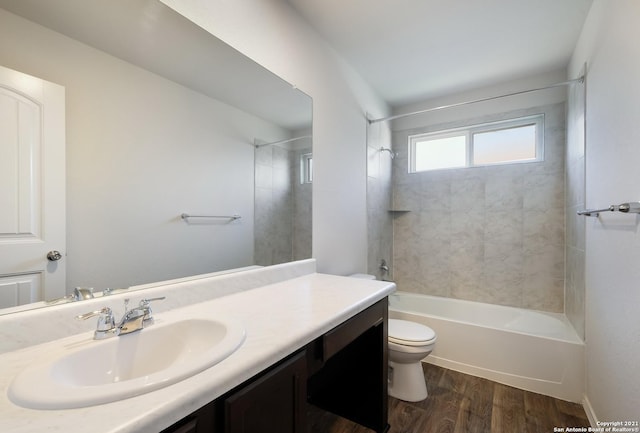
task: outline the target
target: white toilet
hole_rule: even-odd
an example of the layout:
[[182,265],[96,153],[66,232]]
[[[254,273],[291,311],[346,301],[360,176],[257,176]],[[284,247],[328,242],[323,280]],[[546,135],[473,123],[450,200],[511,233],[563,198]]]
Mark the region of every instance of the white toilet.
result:
[[389,366],[389,383],[388,392],[390,396],[406,401],[413,402],[424,400],[428,394],[421,362],[433,350],[437,338],[435,332],[429,327],[410,321],[394,319],[388,319]]
[[[389,395],[398,399],[411,402],[423,401],[428,394],[424,375],[420,361],[432,352],[437,338],[435,332],[427,326],[406,320],[388,319],[389,383],[388,391]],[[352,274],[350,277],[376,280],[375,275],[365,274]]]

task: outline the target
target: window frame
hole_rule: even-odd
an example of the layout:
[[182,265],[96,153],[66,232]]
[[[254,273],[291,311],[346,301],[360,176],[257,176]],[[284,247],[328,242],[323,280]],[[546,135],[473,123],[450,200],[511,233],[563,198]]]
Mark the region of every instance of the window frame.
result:
[[[408,135],[408,173],[418,173],[432,171],[460,169],[479,167],[531,163],[540,162],[544,161],[544,124],[545,115],[543,113],[533,115],[460,127],[428,132],[413,134]],[[502,161],[478,164],[474,163],[474,134],[483,133],[536,125],[535,134],[535,158],[523,160]],[[416,144],[427,139],[444,139],[457,136],[464,136],[466,144],[465,155],[465,166],[459,166],[438,168],[416,171]]]
[[300,175],[301,173],[300,180],[300,184],[309,184],[313,183],[313,156],[311,152],[305,153],[300,156]]

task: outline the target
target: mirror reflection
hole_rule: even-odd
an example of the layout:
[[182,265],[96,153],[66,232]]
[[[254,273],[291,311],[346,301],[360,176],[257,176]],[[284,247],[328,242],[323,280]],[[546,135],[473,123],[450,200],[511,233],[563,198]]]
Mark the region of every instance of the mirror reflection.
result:
[[301,135],[273,143],[256,143],[255,154],[255,264],[260,265],[271,265],[311,257],[311,185],[312,177],[311,139],[310,135]]
[[[106,0],[0,0],[0,65],[65,87],[66,199],[59,197],[66,216],[66,245],[54,248],[63,254],[53,267],[42,255],[41,279],[26,301],[8,292],[2,307],[74,294],[75,287],[112,291],[154,282],[249,266],[272,264],[311,257],[311,187],[310,183],[311,151],[311,99],[156,0],[129,0],[123,3]],[[47,288],[49,273],[66,271],[66,280],[61,292]],[[3,285],[3,279],[23,274],[0,268],[0,289],[15,290],[18,284]],[[181,218],[183,213],[205,217]]]

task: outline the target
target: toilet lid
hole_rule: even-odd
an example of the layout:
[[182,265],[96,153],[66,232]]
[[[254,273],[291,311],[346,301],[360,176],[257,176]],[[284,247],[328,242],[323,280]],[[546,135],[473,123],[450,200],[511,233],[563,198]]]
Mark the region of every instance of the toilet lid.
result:
[[430,328],[424,325],[409,321],[394,319],[388,319],[388,335],[389,341],[399,344],[414,346],[426,345],[436,338],[435,332]]

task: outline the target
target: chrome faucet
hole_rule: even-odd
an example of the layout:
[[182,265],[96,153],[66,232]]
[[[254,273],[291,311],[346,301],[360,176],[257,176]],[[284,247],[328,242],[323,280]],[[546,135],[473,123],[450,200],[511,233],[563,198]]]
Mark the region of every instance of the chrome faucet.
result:
[[130,310],[128,308],[129,299],[124,299],[125,307],[125,311],[121,320],[116,324],[112,309],[107,307],[91,312],[76,316],[77,320],[84,320],[97,315],[99,316],[96,329],[94,333],[94,339],[104,339],[109,337],[123,335],[138,331],[154,323],[151,307],[151,301],[164,300],[166,297],[157,297],[159,298],[142,299],[137,307]]
[[90,299],[94,298],[93,288],[89,288],[75,287],[73,293],[67,295],[63,297],[54,299],[46,302],[46,304],[55,304],[61,302],[72,302]]
[[386,260],[382,259],[380,264],[379,269],[384,273],[389,273],[389,269],[390,270],[386,262]]

